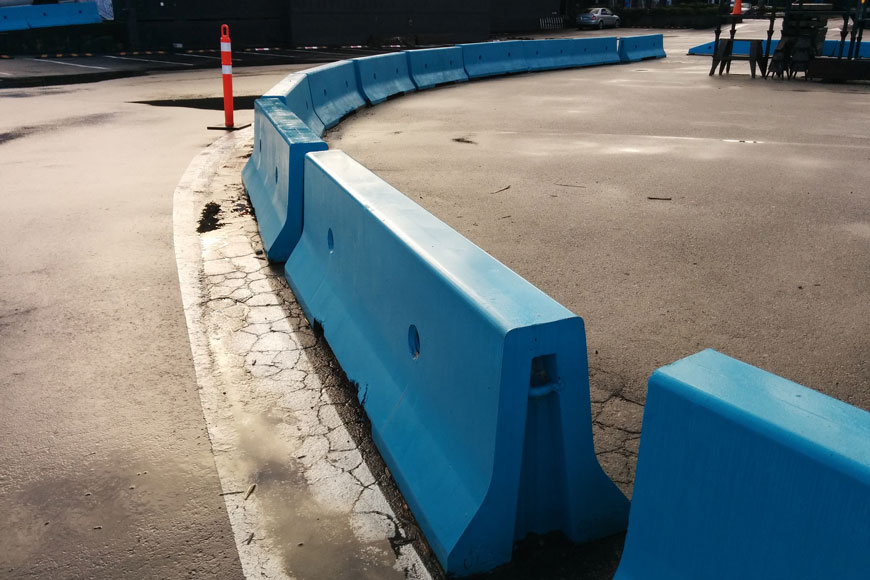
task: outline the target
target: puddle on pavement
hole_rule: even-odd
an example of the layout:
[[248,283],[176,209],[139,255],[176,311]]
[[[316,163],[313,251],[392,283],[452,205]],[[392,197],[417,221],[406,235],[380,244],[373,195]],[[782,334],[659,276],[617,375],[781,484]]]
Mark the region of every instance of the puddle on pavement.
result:
[[238,428],[240,459],[232,469],[239,474],[246,473],[256,485],[253,493],[266,519],[266,529],[254,534],[250,542],[268,540],[284,562],[284,568],[299,578],[354,578],[375,580],[404,577],[403,573],[395,568],[394,549],[388,541],[361,543],[351,526],[349,514],[342,510],[330,510],[314,497],[302,463],[293,459],[295,451],[289,442],[274,435],[277,429],[295,426],[293,413],[284,413],[274,407],[271,412],[251,408],[251,401],[242,393],[231,393],[233,419]]
[[[177,107],[210,110],[223,110],[224,106],[223,97],[193,97],[189,98],[164,99],[137,101],[129,101],[133,104],[143,104],[160,107]],[[233,97],[233,106],[234,110],[253,110],[255,101],[260,97],[257,95],[237,95]]]

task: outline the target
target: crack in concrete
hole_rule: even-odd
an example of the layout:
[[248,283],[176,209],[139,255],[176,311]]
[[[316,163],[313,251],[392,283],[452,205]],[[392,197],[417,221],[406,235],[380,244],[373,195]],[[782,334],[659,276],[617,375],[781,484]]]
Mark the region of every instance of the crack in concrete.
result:
[[[265,261],[254,216],[239,180],[239,167],[250,150],[251,130],[222,139],[212,158],[201,154],[192,165],[176,192],[176,246],[186,314],[205,417],[224,491],[243,489],[256,482],[256,492],[246,499],[237,494],[224,496],[244,571],[248,577],[281,579],[294,577],[431,578],[418,552],[423,541],[415,526],[409,534],[404,530],[415,523],[369,437],[366,442],[367,420],[356,399],[356,387],[347,381],[325,344],[309,326],[279,270]],[[197,235],[193,219],[204,202],[218,203],[222,209],[222,228]],[[428,547],[424,547],[426,562],[434,562]]]

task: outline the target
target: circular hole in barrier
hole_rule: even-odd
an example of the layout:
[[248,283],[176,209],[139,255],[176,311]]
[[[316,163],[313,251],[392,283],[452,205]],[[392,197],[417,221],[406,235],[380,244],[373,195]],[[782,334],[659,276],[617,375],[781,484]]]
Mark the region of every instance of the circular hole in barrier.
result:
[[275,173],[275,181],[277,184],[278,180],[278,169],[276,166]]
[[478,60],[482,60],[482,55],[479,55],[478,58]]
[[424,69],[428,69],[428,64],[424,63]]
[[560,50],[560,55],[563,54],[563,50]]
[[345,85],[347,89],[349,86],[349,82],[347,81],[345,81]]
[[332,254],[334,251],[334,238],[333,233],[331,228],[328,229],[327,241],[329,253]]
[[373,73],[373,79],[377,80],[375,79],[377,79],[377,74],[375,73]]
[[507,54],[508,57],[511,57],[511,53],[510,50]]
[[453,64],[453,61],[451,60],[450,59],[449,63],[452,67]]
[[395,70],[395,73],[398,74],[399,74],[399,70],[398,66]]
[[419,333],[416,326],[412,323],[409,328],[408,335],[408,344],[410,353],[412,358],[416,360],[420,354],[420,340]]
[[323,95],[326,96],[327,96],[327,90],[325,89],[323,89]]
[[539,52],[537,49],[535,53],[537,57],[538,54],[539,56]]

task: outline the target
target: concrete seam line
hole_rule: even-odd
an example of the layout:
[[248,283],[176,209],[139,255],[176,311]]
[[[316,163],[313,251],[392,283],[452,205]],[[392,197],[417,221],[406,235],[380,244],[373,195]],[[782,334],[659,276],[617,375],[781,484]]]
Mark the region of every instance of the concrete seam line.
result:
[[[173,211],[175,248],[182,296],[201,403],[232,532],[245,577],[281,580],[297,576],[313,577],[306,564],[327,575],[332,560],[341,560],[342,571],[361,566],[401,578],[424,579],[431,577],[404,532],[345,425],[327,388],[321,383],[314,337],[280,272],[254,252],[261,246],[256,224],[238,178],[244,152],[252,146],[252,129],[225,135],[194,158],[175,190]],[[204,204],[219,202],[224,226],[200,235],[196,230]],[[320,530],[326,524],[331,535],[313,532],[315,524]]]

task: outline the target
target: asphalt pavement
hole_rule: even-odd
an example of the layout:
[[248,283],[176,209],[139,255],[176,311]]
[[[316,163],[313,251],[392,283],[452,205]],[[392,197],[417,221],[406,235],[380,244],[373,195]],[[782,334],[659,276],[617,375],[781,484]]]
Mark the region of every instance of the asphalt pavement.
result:
[[[0,548],[0,578],[241,578],[242,572],[228,520],[199,398],[180,295],[173,244],[173,191],[190,160],[222,134],[205,128],[223,122],[220,111],[135,104],[131,101],[220,95],[220,75],[212,71],[184,71],[146,77],[58,87],[0,90],[0,355],[0,526],[4,539]],[[247,70],[235,80],[239,93],[261,94],[288,72],[281,69]],[[239,123],[252,121],[251,111],[237,113]]]
[[[866,188],[870,155],[870,89],[866,86],[750,79],[738,62],[729,76],[708,78],[709,58],[684,56],[688,47],[710,41],[711,31],[666,31],[667,60],[496,78],[408,95],[355,114],[327,136],[331,147],[343,149],[583,318],[587,324],[596,449],[606,472],[631,493],[647,376],[657,367],[709,346],[865,409],[870,409],[867,320],[870,313],[870,210]],[[61,72],[79,65],[147,71],[150,75],[90,84],[0,89],[0,376],[0,528],[6,538],[0,550],[0,578],[238,578],[244,575],[223,493],[229,490],[216,465],[184,316],[173,244],[173,192],[191,160],[217,139],[206,127],[223,121],[219,111],[201,107],[220,98],[220,74],[191,55],[165,65],[168,55],[117,55],[141,60],[83,56],[0,60],[0,77],[38,78],[41,66]],[[579,549],[548,538],[521,546],[517,566],[500,572],[500,578],[610,578],[619,558],[620,538]],[[236,69],[236,94],[253,99],[302,64]],[[260,429],[253,450],[270,450]],[[206,291],[223,292],[220,272]],[[240,126],[253,118],[245,109],[235,116]]]

